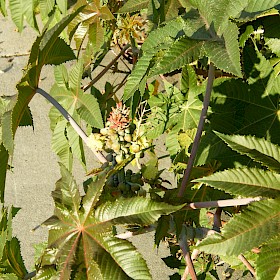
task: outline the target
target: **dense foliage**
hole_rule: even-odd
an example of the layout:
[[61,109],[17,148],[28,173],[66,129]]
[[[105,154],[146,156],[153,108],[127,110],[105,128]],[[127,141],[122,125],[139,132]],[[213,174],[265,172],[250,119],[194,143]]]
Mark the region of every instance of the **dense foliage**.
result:
[[[9,13],[21,33],[25,19],[39,34],[32,47],[24,75],[17,85],[18,95],[0,98],[0,197],[3,204],[0,227],[0,274],[3,279],[98,279],[152,279],[144,259],[118,231],[120,225],[135,234],[140,234],[147,228],[155,229],[155,243],[168,242],[171,255],[163,260],[170,267],[178,270],[169,279],[187,279],[188,274],[194,279],[219,279],[216,268],[219,261],[225,261],[235,268],[250,272],[259,279],[279,279],[280,269],[280,133],[280,111],[279,107],[280,87],[280,32],[280,1],[249,0],[243,1],[215,0],[133,0],[123,1],[113,0],[93,1],[37,0],[1,0],[0,9],[3,17]],[[5,205],[5,180],[10,158],[13,154],[15,133],[20,126],[33,125],[32,114],[28,105],[35,94],[41,94],[54,105],[49,114],[51,125],[53,151],[57,154],[62,176],[52,193],[55,206],[54,215],[41,224],[49,227],[48,242],[36,264],[36,271],[28,273],[21,258],[19,242],[12,234],[12,218],[18,210]],[[171,161],[170,171],[176,175],[177,186],[167,182],[158,166],[162,158],[157,155],[153,142],[163,134],[165,138],[166,152]],[[128,71],[124,79],[118,85],[107,82],[104,89],[96,88],[96,82],[109,71],[122,72],[118,65],[120,58],[126,61]],[[49,64],[54,66],[55,83],[49,94],[39,87],[41,68]],[[85,170],[84,197],[81,193],[72,175],[73,158],[77,158]],[[101,167],[88,171],[85,144],[94,152]],[[112,49],[119,54],[97,75],[97,68]],[[38,27],[39,19],[45,24],[42,30]],[[222,211],[226,216],[226,222],[221,217]],[[138,168],[130,170],[132,163]],[[69,60],[76,61],[69,66]]]

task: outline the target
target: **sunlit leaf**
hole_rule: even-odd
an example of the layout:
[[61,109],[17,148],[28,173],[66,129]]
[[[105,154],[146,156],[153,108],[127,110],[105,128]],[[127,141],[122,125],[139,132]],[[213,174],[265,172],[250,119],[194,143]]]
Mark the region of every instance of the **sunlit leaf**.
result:
[[[138,197],[110,202],[100,203],[99,198],[102,192],[106,178],[106,172],[101,172],[98,176],[98,180],[92,183],[88,186],[86,195],[82,199],[79,193],[78,187],[74,179],[69,171],[61,165],[62,178],[57,183],[53,196],[56,206],[54,215],[44,222],[44,225],[48,226],[50,230],[48,242],[48,247],[40,259],[39,263],[41,266],[38,272],[39,275],[43,275],[48,271],[53,276],[54,269],[50,270],[50,267],[56,268],[59,273],[61,279],[68,279],[74,266],[75,266],[75,275],[81,279],[136,279],[143,280],[152,278],[144,260],[131,243],[125,240],[119,239],[114,236],[112,229],[113,224],[139,223],[143,225],[157,220],[161,214],[167,214],[181,208],[182,206],[174,206],[164,203],[154,202],[149,199]],[[74,264],[75,257],[79,257],[80,262]]]
[[241,168],[239,169],[233,169],[217,172],[209,176],[197,179],[194,181],[205,183],[213,187],[230,193],[247,197],[256,196],[273,197],[280,196],[280,174],[275,173],[270,171],[254,168]]
[[280,216],[279,206],[280,200],[279,199],[272,199],[256,202],[246,208],[241,214],[237,215],[228,222],[222,230],[220,234],[214,234],[203,240],[198,246],[202,250],[211,254],[232,255],[236,256],[262,244],[262,243],[266,242],[276,235],[280,230],[280,226],[279,222]]

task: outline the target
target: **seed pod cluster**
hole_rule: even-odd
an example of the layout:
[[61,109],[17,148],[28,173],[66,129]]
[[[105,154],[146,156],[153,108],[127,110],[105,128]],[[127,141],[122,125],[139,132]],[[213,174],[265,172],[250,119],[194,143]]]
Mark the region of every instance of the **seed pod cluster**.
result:
[[91,141],[87,144],[93,148],[100,150],[103,149],[110,153],[113,152],[115,159],[117,163],[121,163],[124,159],[129,157],[131,154],[135,154],[137,158],[142,157],[142,150],[150,146],[150,143],[144,135],[145,133],[142,127],[140,130],[140,125],[138,122],[138,127],[133,123],[137,123],[137,120],[132,121],[129,117],[130,109],[121,103],[117,103],[116,108],[113,108],[107,121],[105,127],[100,130],[100,133],[95,133],[90,136]]
[[132,170],[128,169],[126,171],[123,169],[117,173],[113,175],[110,176],[106,182],[105,186],[109,187],[113,196],[117,197],[121,196],[125,197],[142,196],[146,196],[146,192],[142,187],[144,184],[141,173],[133,173]]

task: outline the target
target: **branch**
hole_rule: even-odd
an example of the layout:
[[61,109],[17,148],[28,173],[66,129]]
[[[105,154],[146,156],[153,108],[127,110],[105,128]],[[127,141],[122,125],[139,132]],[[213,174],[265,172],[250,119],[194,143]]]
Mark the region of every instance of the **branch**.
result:
[[[50,95],[47,92],[40,88],[37,88],[36,91],[38,93],[48,100],[51,104],[53,104],[56,108],[70,124],[82,139],[87,145],[88,142],[88,137],[84,131],[82,129],[67,111]],[[107,162],[106,158],[103,155],[103,154],[98,151],[94,151],[93,149],[93,151],[95,155],[101,163]]]
[[87,90],[101,78],[103,77],[105,73],[109,70],[111,66],[115,64],[117,60],[121,57],[130,46],[128,43],[115,58],[100,72],[93,80],[83,87],[81,88],[85,91]]
[[200,118],[195,137],[192,147],[190,157],[184,175],[181,186],[178,193],[178,197],[182,197],[185,191],[187,185],[189,181],[190,175],[194,162],[197,152],[205,121],[210,100],[211,93],[213,85],[213,83],[215,75],[215,68],[212,62],[209,66],[208,78],[205,96],[204,95],[203,107],[201,113]]
[[218,232],[220,232],[220,229],[222,226],[221,218],[222,208],[218,207],[214,215],[213,227],[213,231],[214,230]]
[[252,274],[255,278],[256,277],[256,273],[253,267],[252,266],[245,257],[241,254],[238,256],[238,259],[242,261],[242,262],[248,269]]
[[195,202],[191,203],[186,206],[182,208],[182,210],[191,209],[211,208],[216,207],[228,207],[233,206],[246,205],[251,203],[254,202],[262,200],[262,198],[256,197],[254,198],[249,198],[235,199],[221,200],[213,201],[199,202]]
[[[197,278],[193,264],[190,253],[187,241],[186,234],[186,227],[183,227],[179,239],[179,243],[180,247],[183,252],[185,260],[187,265],[185,269],[185,271],[186,272],[186,269],[191,276],[192,280],[197,280]],[[186,280],[187,275],[184,275],[186,274],[185,272],[181,279],[184,280]]]

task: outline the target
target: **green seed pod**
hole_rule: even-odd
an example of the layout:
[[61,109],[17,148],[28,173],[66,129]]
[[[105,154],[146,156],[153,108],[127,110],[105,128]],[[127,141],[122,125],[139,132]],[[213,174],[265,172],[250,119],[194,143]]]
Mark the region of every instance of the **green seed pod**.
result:
[[106,159],[109,161],[107,162],[112,162],[113,160],[113,156],[110,152],[106,157]]
[[122,183],[119,183],[117,188],[122,191],[126,191],[127,188],[125,183],[124,182],[120,182]]
[[112,188],[114,187],[114,180],[113,176],[110,176],[105,183],[105,186]]
[[145,190],[141,188],[140,189],[138,192],[138,195],[144,197],[146,197],[146,192],[147,194],[146,190]]
[[102,164],[101,168],[103,169],[109,166],[109,162],[106,162]]
[[140,186],[137,184],[132,184],[131,186],[131,190],[135,192],[135,191],[139,191],[140,190]]
[[[129,182],[134,183],[139,183],[137,182],[142,181],[141,178],[141,174],[137,173],[138,174],[132,174],[131,177],[131,181]],[[140,178],[139,176],[140,174]]]

